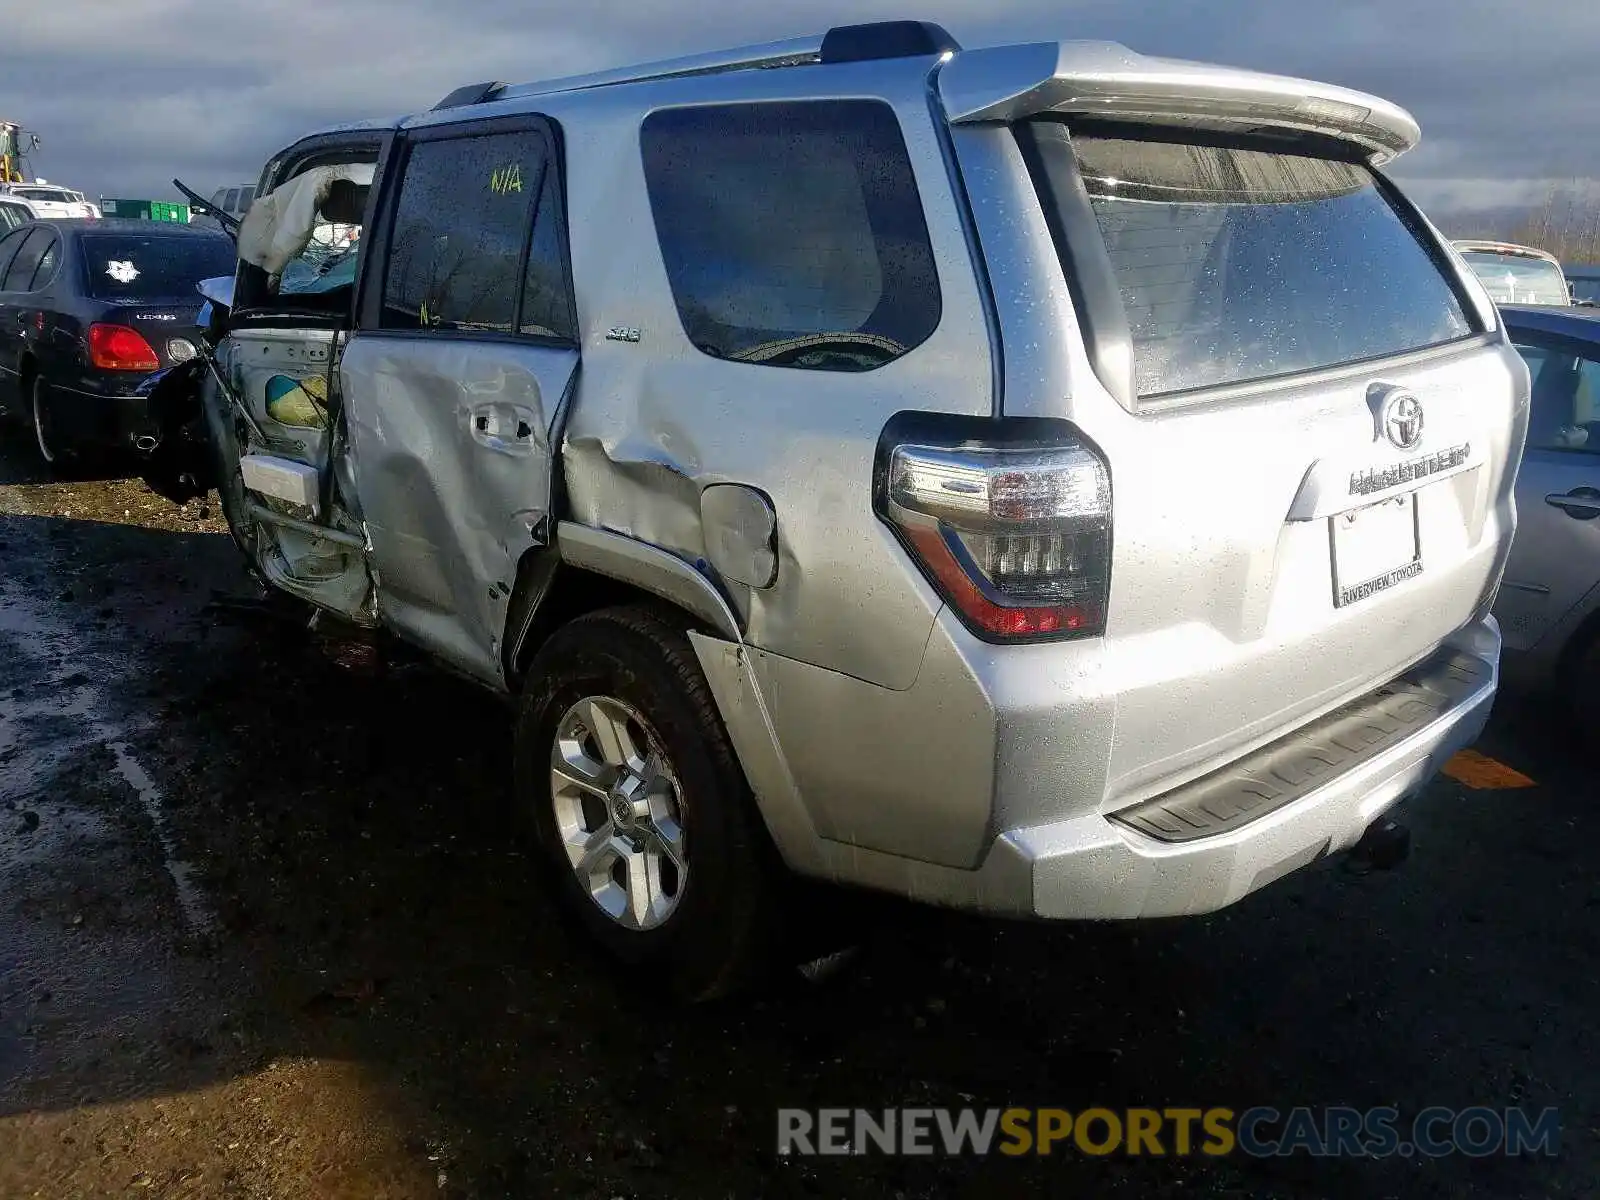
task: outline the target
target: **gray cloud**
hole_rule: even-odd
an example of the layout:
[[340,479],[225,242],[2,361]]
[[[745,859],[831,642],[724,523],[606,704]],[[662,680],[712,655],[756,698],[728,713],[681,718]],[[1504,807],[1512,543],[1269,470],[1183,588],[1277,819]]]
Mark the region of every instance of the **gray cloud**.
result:
[[[448,12],[432,0],[290,0],[249,4],[210,0],[48,0],[8,13],[0,43],[0,113],[44,137],[35,171],[97,194],[165,197],[175,174],[202,190],[255,176],[268,155],[301,133],[327,123],[415,111],[461,83],[490,78],[535,79],[719,46],[818,31],[832,24],[906,15],[902,3],[774,0],[762,6],[718,0],[643,5],[601,0],[579,6],[548,0],[457,0]],[[1203,59],[1323,79],[1381,94],[1412,109],[1424,127],[1425,143],[1396,170],[1424,204],[1436,209],[1514,203],[1535,197],[1550,179],[1600,176],[1600,110],[1585,95],[1600,34],[1600,6],[1549,0],[1351,0],[1314,6],[1279,0],[1199,0],[1138,8],[1117,0],[927,0],[919,14],[943,22],[968,45],[1077,37],[1110,38],[1146,52]]]

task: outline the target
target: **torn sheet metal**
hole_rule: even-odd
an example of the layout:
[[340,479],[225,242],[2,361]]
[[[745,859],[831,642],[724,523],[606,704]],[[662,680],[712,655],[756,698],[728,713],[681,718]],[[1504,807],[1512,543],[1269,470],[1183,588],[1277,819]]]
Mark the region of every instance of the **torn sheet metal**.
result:
[[[331,536],[321,536],[316,527],[301,519],[307,511],[280,498],[262,497],[248,490],[242,469],[224,472],[217,482],[218,494],[237,543],[271,583],[294,595],[341,614],[356,624],[370,627],[377,623],[375,597],[367,570],[359,517],[347,512],[334,494],[334,509],[324,517],[331,527]],[[216,379],[208,379],[202,393],[207,429],[223,462],[241,462],[246,458],[246,446],[240,444],[233,406]],[[264,398],[241,389],[240,396],[254,410]],[[309,469],[314,457],[303,452],[293,455]]]

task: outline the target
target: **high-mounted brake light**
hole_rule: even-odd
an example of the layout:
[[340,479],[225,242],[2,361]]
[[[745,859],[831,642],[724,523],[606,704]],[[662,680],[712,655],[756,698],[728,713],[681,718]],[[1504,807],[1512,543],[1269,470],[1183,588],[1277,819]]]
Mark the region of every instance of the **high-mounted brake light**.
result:
[[88,340],[90,359],[93,366],[100,369],[138,371],[154,371],[160,367],[159,359],[150,344],[138,331],[123,325],[97,323],[91,325],[88,332]]
[[880,503],[884,516],[896,529],[937,588],[970,628],[989,640],[1037,640],[1101,634],[1104,630],[1110,571],[1111,491],[1107,468],[1095,449],[1070,437],[1047,444],[989,445],[968,441],[946,444],[910,441],[889,447]]

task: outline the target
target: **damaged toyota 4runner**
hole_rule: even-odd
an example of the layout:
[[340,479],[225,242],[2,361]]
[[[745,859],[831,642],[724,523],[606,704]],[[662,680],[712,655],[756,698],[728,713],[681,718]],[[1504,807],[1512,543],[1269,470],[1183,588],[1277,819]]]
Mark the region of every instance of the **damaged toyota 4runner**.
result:
[[[1056,919],[1134,918],[1213,911],[1316,859],[1348,848],[1482,729],[1496,688],[1500,637],[1489,611],[1513,531],[1512,479],[1526,420],[1528,378],[1476,277],[1380,169],[1419,140],[1412,117],[1383,99],[1310,82],[1141,56],[1113,44],[1068,42],[963,50],[935,25],[894,22],[551,83],[472,85],[418,116],[311,135],[271,161],[240,235],[240,270],[212,310],[213,349],[164,383],[171,465],[197,447],[184,487],[217,486],[235,538],[268,585],[361,626],[379,626],[517,703],[517,800],[572,911],[612,952],[704,996],[774,949],[774,897],[794,874],[985,912]],[[184,442],[189,402],[207,436]]]

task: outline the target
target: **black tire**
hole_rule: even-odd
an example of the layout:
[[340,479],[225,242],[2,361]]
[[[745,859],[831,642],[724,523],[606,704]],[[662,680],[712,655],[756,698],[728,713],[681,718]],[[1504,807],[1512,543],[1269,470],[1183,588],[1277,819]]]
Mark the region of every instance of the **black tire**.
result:
[[36,451],[43,466],[50,472],[66,472],[76,456],[76,448],[56,428],[53,418],[54,410],[49,383],[41,372],[32,377],[28,400],[28,424],[34,436]]
[[[649,608],[631,606],[590,612],[554,632],[529,670],[515,731],[516,803],[531,827],[539,855],[564,907],[593,941],[624,967],[646,970],[657,985],[665,979],[680,1000],[707,1000],[738,989],[769,964],[772,930],[785,871],[767,836],[682,626]],[[580,701],[594,696],[618,698],[637,712],[668,762],[680,795],[685,868],[675,908],[654,928],[627,928],[603,909],[576,873],[558,825],[551,772],[558,725]]]

